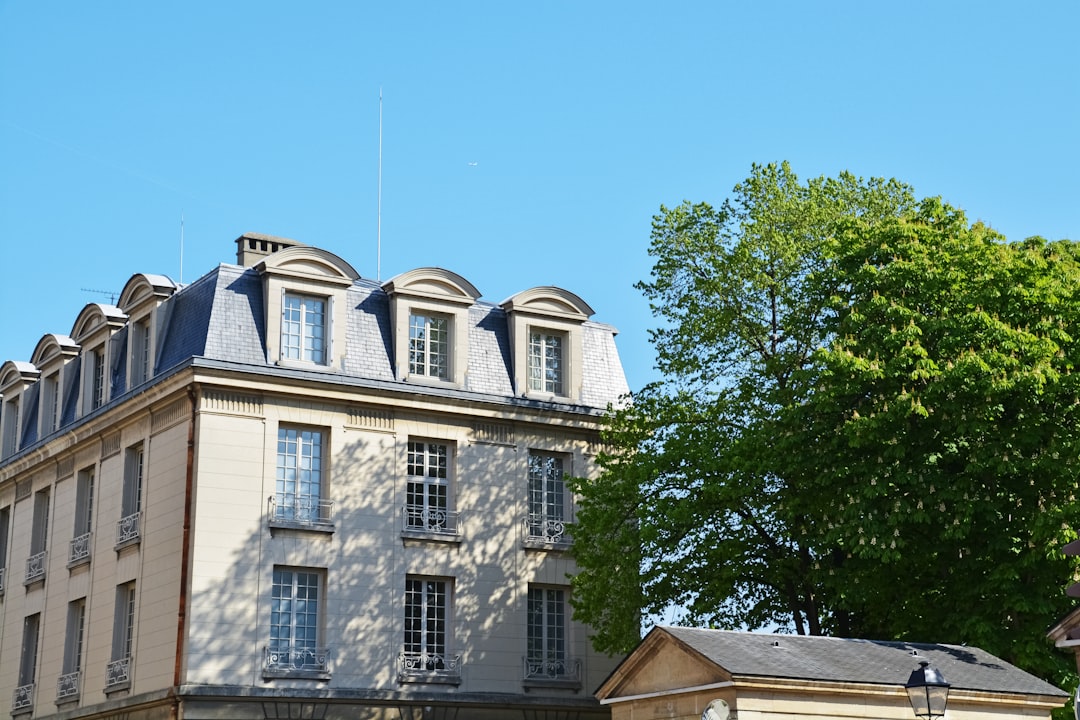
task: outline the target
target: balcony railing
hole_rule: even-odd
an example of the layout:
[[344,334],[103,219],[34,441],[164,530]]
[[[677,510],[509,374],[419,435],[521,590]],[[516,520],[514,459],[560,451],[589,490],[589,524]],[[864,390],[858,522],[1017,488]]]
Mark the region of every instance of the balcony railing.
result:
[[28,684],[16,687],[13,695],[12,714],[32,712],[35,684]]
[[524,657],[524,678],[527,681],[580,683],[580,660],[564,657]]
[[106,669],[106,691],[117,686],[125,685],[130,683],[130,673],[131,657],[127,657],[109,662]]
[[313,674],[329,674],[328,657],[329,653],[327,648],[315,648],[295,646],[273,648],[266,646],[264,650],[264,674],[271,676],[283,676]]
[[304,496],[285,493],[279,493],[269,498],[269,518],[272,523],[283,525],[310,526],[331,526],[333,522],[333,501],[310,496]]
[[30,583],[44,579],[46,566],[46,552],[44,551],[32,555],[27,559],[26,566],[25,583]]
[[399,655],[398,664],[398,682],[411,682],[457,684],[461,683],[461,654],[442,654],[407,652],[403,652]]
[[561,519],[556,519],[537,514],[529,514],[523,520],[523,531],[525,545],[533,547],[551,547],[562,548],[569,547],[572,541],[569,532],[570,524]]
[[88,560],[90,557],[90,547],[91,533],[88,532],[72,539],[70,543],[69,564],[72,564]]
[[131,543],[139,540],[141,536],[141,512],[136,512],[122,518],[117,525],[117,534],[116,545],[121,545]]
[[80,672],[76,671],[59,676],[57,686],[57,702],[71,701],[78,698],[80,689]]
[[460,533],[459,518],[460,520],[460,512],[417,505],[404,505],[402,509],[402,528],[405,533],[412,533],[429,534],[452,537],[457,537]]

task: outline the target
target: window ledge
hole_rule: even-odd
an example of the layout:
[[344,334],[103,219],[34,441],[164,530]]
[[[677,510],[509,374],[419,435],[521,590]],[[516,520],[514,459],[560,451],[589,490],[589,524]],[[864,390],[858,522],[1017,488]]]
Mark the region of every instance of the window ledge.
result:
[[279,359],[276,363],[277,366],[282,368],[302,370],[329,373],[335,373],[340,371],[335,366],[331,365],[293,359]]
[[91,562],[91,558],[88,554],[86,557],[79,558],[75,560],[72,560],[67,563],[67,569],[72,570],[84,566],[88,566]]
[[397,681],[401,684],[431,684],[454,685],[460,685],[462,681],[460,674],[451,674],[447,672],[410,672],[408,673],[399,673]]
[[264,668],[261,675],[265,679],[302,679],[324,681],[329,681],[333,674],[327,671],[305,670],[285,669],[277,670]]
[[269,520],[268,525],[272,535],[277,530],[281,530],[307,532],[321,534],[334,534],[337,526],[333,523],[315,523],[297,522],[281,520]]
[[580,691],[582,686],[580,680],[571,678],[563,679],[552,679],[531,678],[523,680],[523,688],[528,689],[532,688],[555,689],[564,689]]
[[130,680],[126,680],[112,685],[109,685],[104,688],[104,691],[107,696],[117,692],[129,690],[131,686]]
[[565,552],[570,550],[572,546],[572,541],[567,540],[555,541],[549,541],[541,539],[527,539],[522,540],[523,549],[530,550],[560,552]]
[[125,549],[139,546],[141,542],[141,535],[118,543],[114,547],[115,551],[119,554]]
[[401,536],[403,540],[412,540],[424,542],[430,542],[452,544],[459,544],[463,541],[460,533],[444,533],[415,529],[417,530],[401,530]]

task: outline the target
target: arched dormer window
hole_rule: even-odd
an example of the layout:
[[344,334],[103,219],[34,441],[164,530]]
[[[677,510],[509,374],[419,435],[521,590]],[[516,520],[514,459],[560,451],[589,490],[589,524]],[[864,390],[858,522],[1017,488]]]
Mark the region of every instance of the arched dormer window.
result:
[[510,328],[513,370],[515,386],[521,394],[536,398],[579,402],[581,397],[582,341],[582,325],[594,312],[591,307],[575,294],[557,287],[535,287],[519,293],[500,304],[506,312]]
[[268,361],[284,366],[312,369],[340,370],[346,348],[345,331],[347,319],[346,291],[360,276],[347,262],[330,252],[309,246],[292,246],[274,253],[255,265],[255,270],[262,276],[267,317],[266,349]]
[[31,360],[40,372],[38,407],[38,437],[43,438],[55,432],[61,425],[65,397],[70,393],[77,373],[68,371],[69,363],[79,354],[79,347],[68,335],[46,334],[38,343]]
[[437,384],[448,383],[458,387],[464,386],[468,357],[468,310],[480,296],[479,291],[469,282],[455,273],[441,268],[425,267],[399,274],[382,285],[389,296],[394,343],[395,376],[402,380]]
[[83,416],[108,403],[111,383],[110,375],[112,343],[108,342],[114,333],[126,324],[127,316],[116,306],[96,303],[92,303],[85,306],[76,320],[70,336],[81,348],[81,374],[79,390],[78,415]]
[[40,376],[39,370],[32,363],[20,361],[7,361],[0,368],[0,437],[0,458],[6,458],[18,451],[22,445],[28,417],[26,412],[28,389]]
[[128,344],[126,375],[129,390],[152,378],[155,370],[159,335],[162,323],[156,312],[158,306],[178,289],[177,285],[165,275],[137,274],[131,277],[121,293],[118,306],[128,317]]

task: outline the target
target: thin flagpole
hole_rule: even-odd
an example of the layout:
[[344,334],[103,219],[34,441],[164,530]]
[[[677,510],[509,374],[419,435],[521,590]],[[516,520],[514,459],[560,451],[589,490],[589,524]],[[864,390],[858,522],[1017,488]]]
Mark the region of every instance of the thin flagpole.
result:
[[181,216],[180,229],[180,256],[179,279],[179,283],[183,285],[183,267],[184,245],[184,215],[182,210]]
[[379,94],[379,139],[378,162],[377,216],[377,279],[381,284],[381,207],[382,185],[382,153],[383,131],[383,102],[382,89],[380,85]]

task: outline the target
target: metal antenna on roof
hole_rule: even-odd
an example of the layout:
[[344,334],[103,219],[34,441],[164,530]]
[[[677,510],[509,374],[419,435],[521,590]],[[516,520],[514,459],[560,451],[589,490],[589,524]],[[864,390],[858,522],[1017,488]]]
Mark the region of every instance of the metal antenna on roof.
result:
[[117,294],[115,291],[98,290],[96,289],[80,288],[81,291],[86,292],[93,293],[110,297],[110,305],[115,305]]
[[382,148],[383,126],[383,103],[382,88],[380,85],[379,92],[379,133],[378,166],[377,203],[377,280],[381,283],[381,206],[382,184]]
[[181,214],[180,227],[180,252],[179,279],[179,283],[183,285],[183,266],[184,244],[184,215],[182,210]]

